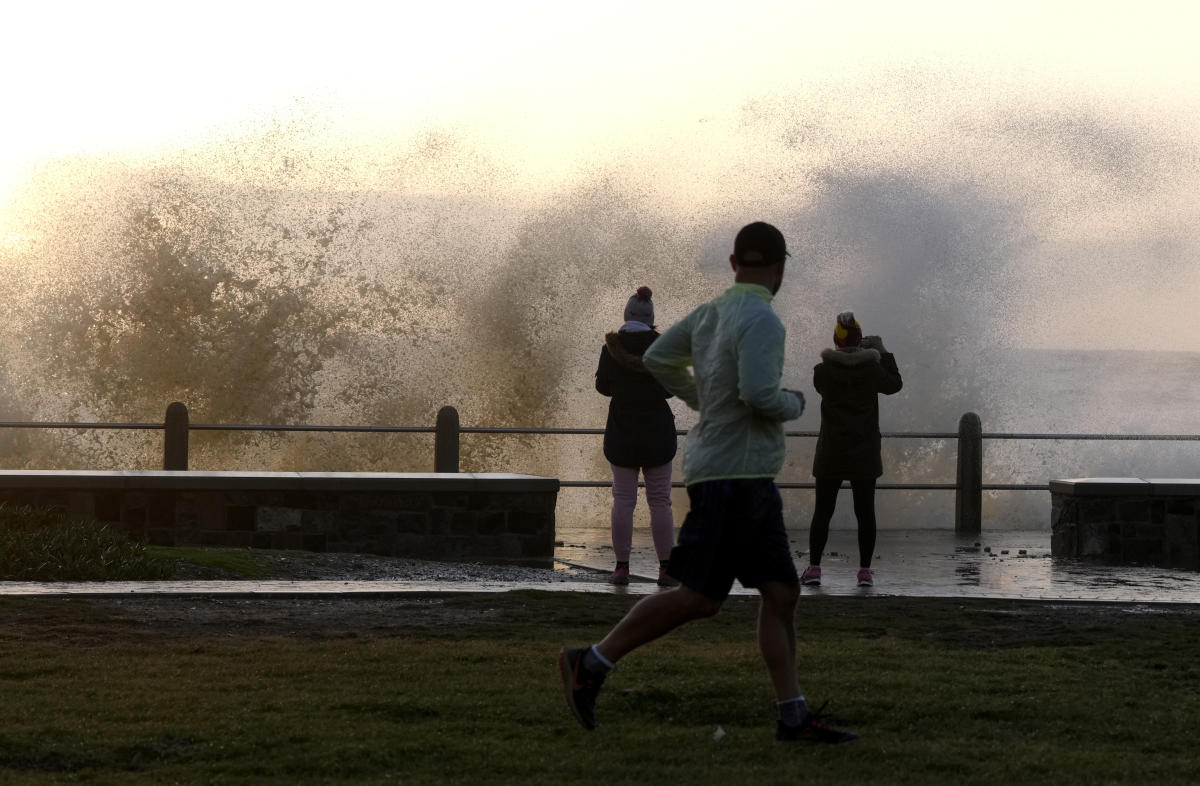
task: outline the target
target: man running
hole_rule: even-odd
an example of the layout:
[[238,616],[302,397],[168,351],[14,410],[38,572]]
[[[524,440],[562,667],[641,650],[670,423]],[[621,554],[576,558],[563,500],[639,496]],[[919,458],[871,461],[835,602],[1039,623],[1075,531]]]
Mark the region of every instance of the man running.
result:
[[600,642],[589,648],[563,648],[558,658],[567,704],[587,730],[595,729],[595,703],[602,684],[617,662],[629,652],[691,621],[716,614],[736,581],[761,593],[758,641],[778,702],[777,740],[836,744],[856,739],[858,735],[828,727],[807,705],[796,676],[794,615],[799,593],[799,582],[783,520],[781,499],[774,481],[786,455],[783,422],[799,417],[805,408],[802,393],[780,389],[786,330],[769,305],[782,284],[787,254],[784,236],[774,226],[756,221],[738,231],[730,261],[735,283],[721,295],[693,311],[654,342],[643,356],[644,365],[668,390],[701,414],[686,440],[682,471],[691,504],[666,569],[682,586],[641,599]]

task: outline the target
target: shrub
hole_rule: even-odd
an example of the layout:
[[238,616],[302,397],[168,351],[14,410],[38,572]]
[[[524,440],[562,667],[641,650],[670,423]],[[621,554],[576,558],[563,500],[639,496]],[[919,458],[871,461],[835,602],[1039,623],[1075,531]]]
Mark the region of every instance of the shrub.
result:
[[98,523],[74,518],[59,510],[26,506],[13,506],[0,503],[0,580],[17,581],[67,581],[152,580],[169,578],[174,570],[174,563],[149,554],[144,544],[130,540],[128,536]]

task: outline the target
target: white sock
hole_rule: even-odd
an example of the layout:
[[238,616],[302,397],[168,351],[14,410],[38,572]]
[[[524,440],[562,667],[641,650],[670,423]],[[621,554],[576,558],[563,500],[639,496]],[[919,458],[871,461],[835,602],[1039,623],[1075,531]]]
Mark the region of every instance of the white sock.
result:
[[615,664],[610,661],[601,654],[594,644],[584,653],[583,660],[584,667],[593,672],[607,672],[615,669]]
[[779,720],[788,726],[797,726],[801,724],[808,713],[808,709],[806,701],[803,695],[791,699],[778,702],[777,704]]

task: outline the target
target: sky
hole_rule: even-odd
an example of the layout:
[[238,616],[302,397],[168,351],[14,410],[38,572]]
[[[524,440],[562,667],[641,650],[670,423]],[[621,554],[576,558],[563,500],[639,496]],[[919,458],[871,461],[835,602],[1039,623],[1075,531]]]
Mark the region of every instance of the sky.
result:
[[41,159],[82,154],[130,154],[222,137],[300,100],[331,119],[331,137],[377,140],[433,123],[467,124],[529,165],[547,173],[570,159],[571,153],[604,140],[617,143],[734,106],[751,94],[783,92],[808,81],[916,63],[978,70],[997,77],[1142,96],[1149,100],[1191,100],[1200,90],[1200,61],[1194,35],[1200,12],[1189,2],[796,3],[625,2],[586,4],[519,1],[502,3],[336,3],[216,2],[202,5],[149,2],[8,4],[0,30],[0,66],[6,76],[6,121],[0,131],[0,189],[11,190]]
[[[837,133],[837,156],[912,157],[954,125],[1015,105],[1047,112],[1073,105],[1115,124],[1145,122],[1165,127],[1164,135],[1192,157],[1200,146],[1200,5],[1189,2],[762,2],[616,2],[589,4],[550,2],[339,3],[215,2],[201,5],[118,1],[102,3],[10,3],[0,15],[0,68],[6,74],[0,130],[0,241],[8,203],[47,162],[74,157],[135,161],[218,144],[281,118],[305,117],[317,145],[356,152],[357,162],[427,129],[452,129],[514,173],[514,189],[553,189],[600,162],[641,159],[662,190],[686,200],[715,199],[755,106],[779,107],[795,96],[819,97],[827,109],[814,123]],[[1085,230],[1102,237],[1112,219],[1184,224],[1197,214],[1195,157],[1179,163],[1155,198],[1181,204],[1171,216],[1134,216],[1120,200],[1090,213],[1097,226]],[[1047,286],[1068,287],[1076,269],[1047,272]],[[1130,286],[1115,279],[1099,309]],[[1051,220],[1042,238],[1052,247],[1060,225]],[[364,162],[361,177],[369,184],[371,166]]]

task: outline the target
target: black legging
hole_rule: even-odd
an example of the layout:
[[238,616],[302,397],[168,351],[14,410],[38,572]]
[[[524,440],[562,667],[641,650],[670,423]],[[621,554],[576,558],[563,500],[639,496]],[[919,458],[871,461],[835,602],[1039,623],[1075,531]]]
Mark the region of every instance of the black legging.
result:
[[[876,520],[874,502],[876,480],[872,478],[850,479],[854,509],[857,520],[858,542],[860,554],[860,568],[870,568],[876,540]],[[828,539],[830,521],[835,511],[837,495],[842,483],[842,478],[817,477],[815,481],[816,490],[814,511],[809,536],[810,555],[809,560],[812,565],[819,565]]]

